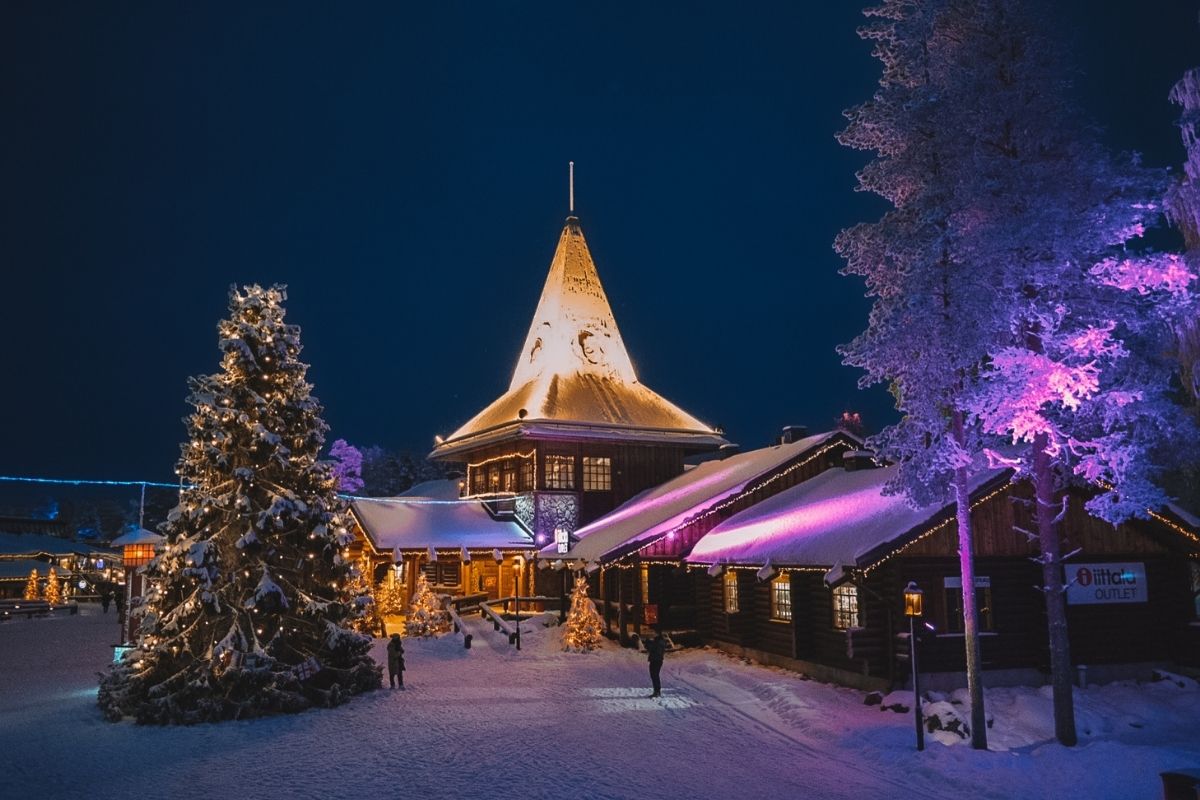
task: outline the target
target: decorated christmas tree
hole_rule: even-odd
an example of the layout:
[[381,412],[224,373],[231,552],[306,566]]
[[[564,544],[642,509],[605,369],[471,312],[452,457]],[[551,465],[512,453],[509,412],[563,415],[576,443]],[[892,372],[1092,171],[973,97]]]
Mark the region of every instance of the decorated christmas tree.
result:
[[45,586],[43,599],[51,605],[58,605],[64,602],[62,587],[59,581],[55,568],[51,565]]
[[570,610],[563,631],[563,640],[564,650],[575,652],[585,652],[599,647],[602,637],[602,620],[588,594],[588,586],[586,578],[580,576],[575,582],[572,594]]
[[450,629],[450,619],[442,607],[440,600],[434,593],[425,576],[422,572],[418,577],[413,599],[406,622],[407,635],[429,637]]
[[190,380],[188,435],[177,470],[185,487],[161,529],[168,539],[163,550],[146,568],[147,590],[132,612],[141,620],[136,646],[102,678],[97,702],[111,720],[131,716],[144,723],[191,723],[298,711],[315,706],[333,706],[381,685],[381,671],[368,654],[372,639],[349,630],[357,602],[345,592],[353,570],[345,558],[352,537],[330,464],[318,460],[327,428],[300,361],[299,327],[284,323],[285,288],[250,286],[230,291],[229,318],[218,323],[221,371]]
[[31,570],[24,589],[23,595],[23,599],[30,600],[34,600],[39,599],[40,595],[39,586],[39,582],[36,568]]
[[380,615],[395,615],[403,613],[404,607],[403,587],[390,576],[377,583],[374,592],[377,610]]
[[373,635],[379,629],[380,619],[376,601],[369,578],[370,568],[369,563],[364,559],[355,564],[347,581],[346,592],[354,601],[354,611],[348,625],[357,631]]

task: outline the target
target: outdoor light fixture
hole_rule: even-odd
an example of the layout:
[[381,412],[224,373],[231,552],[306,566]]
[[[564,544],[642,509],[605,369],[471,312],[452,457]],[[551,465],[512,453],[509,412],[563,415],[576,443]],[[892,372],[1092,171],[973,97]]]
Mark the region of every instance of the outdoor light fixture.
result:
[[923,592],[914,582],[910,581],[903,591],[905,614],[909,620],[909,632],[910,656],[914,702],[914,716],[918,751],[924,751],[924,734],[917,659],[917,642],[915,632],[915,619],[923,614]]

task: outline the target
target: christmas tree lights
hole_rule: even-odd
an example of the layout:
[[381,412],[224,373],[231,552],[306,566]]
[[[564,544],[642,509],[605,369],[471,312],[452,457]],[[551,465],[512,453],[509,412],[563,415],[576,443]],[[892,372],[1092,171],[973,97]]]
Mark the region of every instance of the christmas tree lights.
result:
[[298,327],[284,323],[284,287],[231,289],[229,318],[218,323],[221,371],[190,379],[188,434],[177,469],[184,485],[179,502],[160,529],[168,538],[162,551],[144,568],[148,588],[132,612],[140,622],[136,645],[102,678],[97,702],[110,720],[131,716],[144,723],[190,723],[257,716],[341,704],[352,695],[380,687],[382,671],[369,657],[371,638],[350,630],[363,604],[347,592],[354,582],[354,569],[345,556],[353,538],[330,464],[317,459],[328,430],[305,376]]
[[580,577],[576,579],[572,593],[571,606],[562,634],[564,650],[575,652],[585,652],[598,648],[602,638],[602,620],[588,594],[588,586],[586,578]]
[[406,631],[409,636],[420,636],[425,637],[434,636],[450,629],[451,625],[449,616],[442,607],[440,599],[432,590],[424,573],[419,573],[413,599],[406,622]]
[[40,599],[39,582],[36,568],[31,570],[24,589],[23,595],[23,599],[28,600],[35,600]]
[[61,605],[64,601],[62,587],[59,581],[55,568],[51,565],[49,572],[44,591],[43,599],[51,605]]

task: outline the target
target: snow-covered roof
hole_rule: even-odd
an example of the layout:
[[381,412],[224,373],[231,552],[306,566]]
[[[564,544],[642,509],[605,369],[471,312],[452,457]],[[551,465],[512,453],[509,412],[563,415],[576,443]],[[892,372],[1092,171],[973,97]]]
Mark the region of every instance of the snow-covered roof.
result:
[[14,559],[12,560],[0,560],[0,580],[27,579],[31,571],[35,571],[39,576],[43,577],[48,575],[51,564],[31,559]]
[[514,521],[493,518],[481,502],[470,500],[444,500],[410,497],[358,499],[351,502],[352,511],[375,548],[380,551],[390,551],[398,547],[402,550],[449,549],[489,549],[533,546],[533,541],[524,528]]
[[48,535],[36,534],[4,533],[0,531],[0,555],[28,555],[37,554],[60,555],[86,555],[95,553],[110,555],[110,551],[91,545]]
[[[934,504],[918,509],[911,508],[902,495],[884,495],[884,485],[896,475],[897,466],[849,471],[839,468],[829,470],[728,518],[700,539],[685,561],[700,564],[725,563],[760,566],[769,560],[774,566],[864,566],[892,545],[900,546],[909,534],[924,528],[954,504]],[[1008,470],[998,469],[978,472],[971,481],[972,493],[1008,474]]]
[[135,530],[114,539],[110,544],[114,547],[122,547],[130,545],[151,544],[156,546],[165,542],[165,537],[147,530],[138,528],[140,529]]
[[[610,513],[576,531],[579,541],[572,545],[567,558],[598,562],[617,549],[624,549],[637,542],[650,542],[682,524],[704,509],[740,492],[750,484],[787,463],[843,434],[836,431],[810,436],[796,441],[734,455],[724,459],[704,462],[665,482],[634,497]],[[541,551],[544,557],[556,557],[556,545],[551,545]]]
[[424,498],[442,500],[456,500],[460,498],[460,486],[459,479],[436,479],[415,484],[409,489],[400,493],[399,497]]
[[541,422],[612,426],[656,432],[685,432],[706,438],[696,443],[714,447],[726,442],[716,431],[640,383],[627,352],[577,218],[567,218],[542,293],[507,392],[458,429],[434,450],[434,456],[445,456],[482,443],[478,436],[499,431],[507,435],[529,423]]

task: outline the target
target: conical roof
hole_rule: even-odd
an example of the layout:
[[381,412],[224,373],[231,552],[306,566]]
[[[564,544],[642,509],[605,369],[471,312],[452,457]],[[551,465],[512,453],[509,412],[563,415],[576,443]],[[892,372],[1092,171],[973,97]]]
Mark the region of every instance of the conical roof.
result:
[[[457,430],[433,452],[436,457],[474,445],[485,434],[549,423],[560,429],[567,426],[594,428],[594,434],[631,440],[658,440],[673,433],[696,439],[696,445],[718,446],[725,441],[710,427],[640,383],[626,349],[577,218],[571,216],[564,225],[544,287],[507,392]],[[646,437],[637,436],[632,430],[646,431]]]

